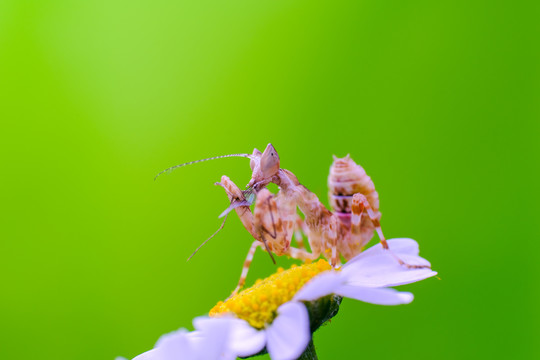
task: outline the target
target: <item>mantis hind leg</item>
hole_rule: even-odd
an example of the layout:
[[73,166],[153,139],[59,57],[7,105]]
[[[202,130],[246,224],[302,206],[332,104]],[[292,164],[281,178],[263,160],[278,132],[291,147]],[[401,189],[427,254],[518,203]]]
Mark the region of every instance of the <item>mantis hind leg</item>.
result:
[[382,231],[380,223],[380,212],[375,213],[371,207],[366,197],[361,192],[353,195],[351,211],[352,212],[351,221],[351,236],[358,236],[355,234],[361,234],[361,222],[362,214],[365,210],[373,224],[378,235],[383,249],[387,250],[398,263],[403,266],[410,269],[427,268],[432,268],[428,265],[415,265],[406,263],[391,251]]

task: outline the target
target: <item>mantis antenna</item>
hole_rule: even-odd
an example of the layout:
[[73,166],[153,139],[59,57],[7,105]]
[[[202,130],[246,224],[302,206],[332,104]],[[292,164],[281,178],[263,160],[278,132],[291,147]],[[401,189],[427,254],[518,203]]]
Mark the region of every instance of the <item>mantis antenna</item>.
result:
[[[220,231],[222,230],[229,214],[228,212],[224,215],[224,219],[220,227],[206,240],[191,254],[187,260],[188,262],[209,240],[211,239]],[[276,264],[276,262],[267,244],[266,239],[262,235],[262,240],[266,250],[268,253],[273,263]]]
[[181,167],[197,163],[216,159],[232,157],[237,157],[252,158],[253,156],[254,155],[246,154],[230,154],[228,155],[224,155],[203,159],[189,162],[173,166],[166,169],[160,172],[154,177],[154,181],[161,175],[165,173],[170,173],[176,169],[180,167]]
[[203,246],[220,231],[222,230],[225,224],[228,214],[226,214],[224,219],[221,225],[218,229],[217,231],[216,231],[206,240],[191,254],[187,260],[188,262],[202,247]]

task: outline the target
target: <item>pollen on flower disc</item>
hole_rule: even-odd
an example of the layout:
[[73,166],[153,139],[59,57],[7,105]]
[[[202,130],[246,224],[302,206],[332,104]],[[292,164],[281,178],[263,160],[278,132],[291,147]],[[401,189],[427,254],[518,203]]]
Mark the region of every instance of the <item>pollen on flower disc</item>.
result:
[[261,281],[258,280],[253,286],[244,290],[225,301],[220,301],[210,310],[209,315],[213,317],[219,316],[226,313],[232,313],[239,318],[243,319],[250,323],[253,327],[260,329],[271,323],[275,318],[278,307],[291,300],[298,291],[310,280],[319,273],[326,271],[331,270],[331,266],[325,259],[321,259],[316,262],[299,266],[293,264],[290,269],[286,270],[279,268],[276,273]]

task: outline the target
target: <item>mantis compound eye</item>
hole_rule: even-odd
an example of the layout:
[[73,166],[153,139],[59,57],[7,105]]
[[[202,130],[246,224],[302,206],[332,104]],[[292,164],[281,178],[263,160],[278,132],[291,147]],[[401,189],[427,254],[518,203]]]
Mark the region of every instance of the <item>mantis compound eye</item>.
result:
[[269,178],[275,175],[279,170],[279,157],[275,149],[272,144],[268,144],[263,154],[262,153],[260,164],[262,173],[264,178]]

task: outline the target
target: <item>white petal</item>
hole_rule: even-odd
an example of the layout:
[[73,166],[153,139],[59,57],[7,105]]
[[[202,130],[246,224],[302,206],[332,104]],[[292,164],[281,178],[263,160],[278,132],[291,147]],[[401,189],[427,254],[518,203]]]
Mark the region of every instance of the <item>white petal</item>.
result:
[[196,331],[192,333],[192,342],[195,346],[196,351],[199,359],[236,359],[236,355],[231,351],[230,342],[232,325],[234,321],[238,320],[231,317],[219,318],[199,317],[192,320]]
[[156,360],[161,359],[158,354],[157,349],[153,349],[139,355],[132,359],[133,360]]
[[158,342],[159,345],[157,346],[156,350],[158,350],[159,356],[157,359],[170,360],[191,359],[195,359],[195,352],[189,338],[187,337],[187,333],[184,329],[180,329],[180,330],[173,333],[167,334],[163,336]]
[[[360,259],[353,263],[342,269],[343,275],[346,279],[346,284],[371,287],[384,287],[402,285],[422,280],[438,274],[429,268],[414,269],[410,269],[403,265],[400,265],[396,259],[390,253],[383,250],[380,254],[378,254]],[[418,256],[403,254],[397,254],[402,260],[408,264],[415,265],[429,265],[428,261]]]
[[376,288],[345,285],[336,290],[337,294],[358,300],[370,303],[382,305],[390,305],[409,304],[413,299],[413,294],[408,292],[400,292],[394,289],[386,288]]
[[172,342],[176,341],[180,341],[180,342],[184,341],[184,337],[185,337],[189,334],[187,330],[183,328],[178,329],[180,330],[173,331],[165,334],[160,337],[156,343],[154,347],[158,347],[170,341]]
[[264,330],[258,330],[254,328],[245,321],[240,319],[232,319],[231,322],[229,347],[234,354],[239,357],[247,357],[255,354],[259,352],[264,348],[266,341],[266,334]]
[[[419,252],[419,248],[418,244],[415,240],[408,238],[398,238],[387,240],[390,250],[395,254],[402,254],[418,256]],[[382,243],[378,243],[364,251],[352,259],[348,261],[344,267],[347,267],[348,265],[366,257],[368,257],[384,253],[385,251],[382,247]]]
[[[231,356],[234,358],[237,356],[246,357],[260,352],[264,347],[266,341],[266,337],[264,331],[259,331],[251,326],[245,321],[231,316],[216,318],[201,317],[194,319],[194,326],[204,338],[209,338],[213,339],[213,344],[206,341],[203,345],[204,348],[211,346],[222,348],[220,358]],[[207,359],[213,358],[206,351]],[[214,338],[219,337],[219,339]]]
[[187,332],[184,328],[168,334],[163,335],[158,341],[155,348],[136,357],[132,360],[195,360],[196,356],[191,342],[187,335]]
[[197,335],[213,333],[223,333],[227,332],[230,327],[230,320],[234,319],[231,317],[218,318],[216,317],[201,316],[193,319],[193,324],[196,331],[191,334],[197,334]]
[[329,271],[321,273],[312,279],[299,290],[294,296],[293,300],[300,301],[312,301],[330,294],[334,293],[335,289],[343,283],[343,277],[341,273],[342,272]]
[[278,315],[272,324],[266,329],[267,339],[267,349],[272,360],[290,360],[297,359],[303,352],[306,348],[311,338],[309,319],[308,311],[303,304],[296,302],[287,302],[278,309]]

